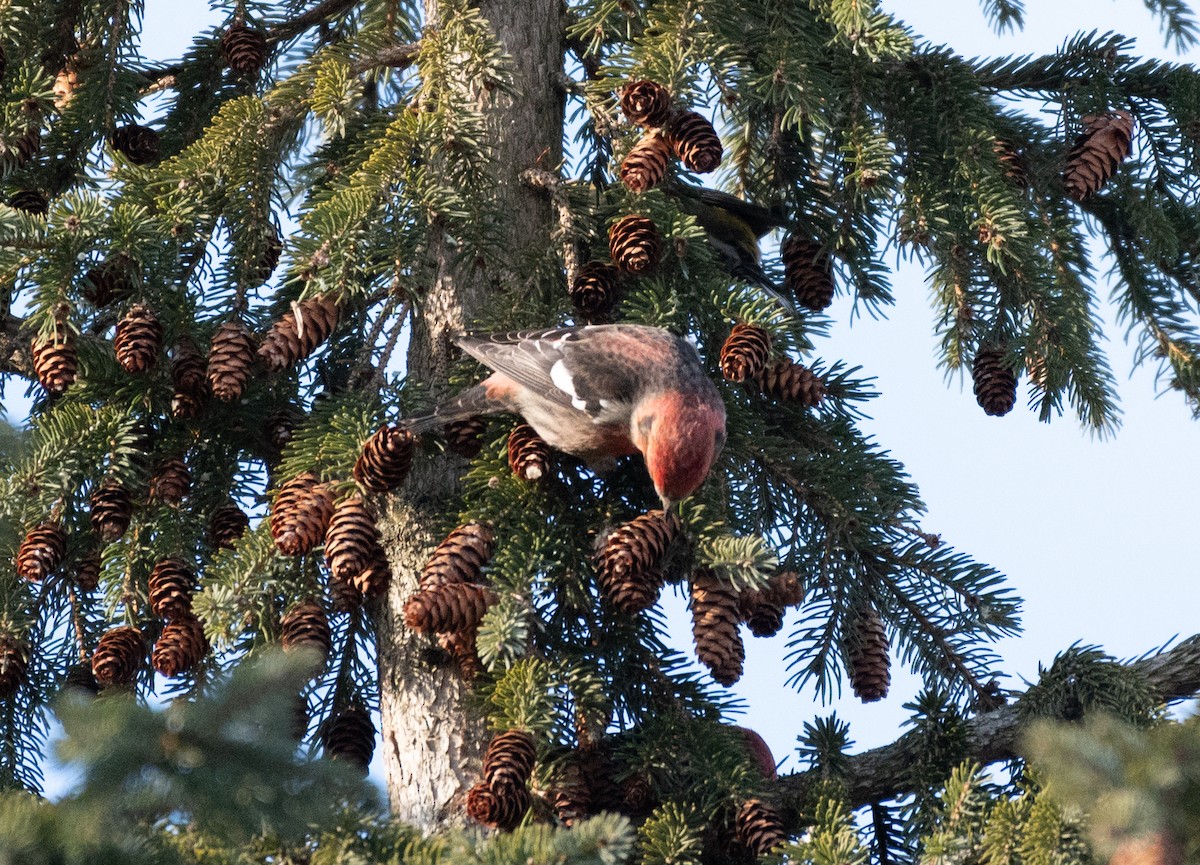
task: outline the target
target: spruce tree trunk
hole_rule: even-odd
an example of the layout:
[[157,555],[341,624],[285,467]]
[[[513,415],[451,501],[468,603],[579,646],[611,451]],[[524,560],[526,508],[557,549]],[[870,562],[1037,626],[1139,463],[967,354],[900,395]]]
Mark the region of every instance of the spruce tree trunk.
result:
[[[416,588],[417,574],[440,537],[430,525],[454,497],[462,461],[448,456],[434,460],[420,459],[400,495],[392,497],[380,526],[394,575],[379,624],[379,657],[384,759],[390,805],[398,819],[429,829],[460,819],[462,798],[478,776],[480,751],[486,736],[480,720],[472,715],[465,700],[468,689],[451,665],[440,661],[427,640],[405,629],[401,616],[404,601]],[[482,0],[477,4],[511,57],[516,96],[512,98],[479,90],[476,98],[487,116],[496,154],[495,169],[503,248],[516,255],[534,243],[546,244],[551,213],[547,200],[520,185],[518,173],[537,164],[552,168],[560,161],[563,124],[562,76],[564,28],[561,0]],[[413,331],[408,357],[408,374],[423,382],[442,382],[458,353],[452,338],[471,323],[489,286],[517,287],[523,280],[502,262],[488,261],[486,268],[464,275],[453,272],[449,249],[435,240],[431,245],[436,278]],[[427,21],[437,21],[438,0],[426,0]]]

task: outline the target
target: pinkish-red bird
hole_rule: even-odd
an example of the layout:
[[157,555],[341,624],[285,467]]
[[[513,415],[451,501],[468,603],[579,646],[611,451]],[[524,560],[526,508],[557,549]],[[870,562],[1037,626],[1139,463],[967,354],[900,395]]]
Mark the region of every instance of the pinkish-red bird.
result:
[[432,416],[400,422],[416,431],[484,413],[513,412],[520,414],[549,445],[582,458],[597,469],[609,468],[617,457],[641,451],[650,477],[665,507],[689,495],[705,480],[725,441],[725,409],[717,388],[705,373],[695,348],[687,341],[661,328],[630,324],[612,324],[490,334],[469,334],[458,339],[459,346],[494,371],[490,377],[437,408]]

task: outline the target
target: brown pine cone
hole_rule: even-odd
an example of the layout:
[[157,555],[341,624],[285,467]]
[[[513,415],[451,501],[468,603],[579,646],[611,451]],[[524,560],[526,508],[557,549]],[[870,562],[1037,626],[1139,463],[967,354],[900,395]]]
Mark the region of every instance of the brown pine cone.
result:
[[737,323],[722,345],[720,356],[720,365],[725,379],[734,382],[741,382],[759,375],[764,371],[770,355],[771,341],[770,333],[761,327],[744,323]]
[[276,452],[282,452],[294,437],[296,428],[304,422],[307,416],[303,409],[293,403],[289,402],[280,406],[269,415],[264,425],[264,434],[267,441]]
[[350,578],[339,578],[331,573],[328,578],[328,592],[331,610],[336,613],[351,612],[360,608],[364,600],[362,595],[358,590]]
[[671,109],[671,99],[669,91],[658,83],[647,80],[636,80],[627,83],[622,89],[620,97],[621,108],[630,122],[644,126],[656,127],[661,126],[669,120]]
[[172,399],[172,416],[179,418],[194,418],[200,415],[209,396],[209,385],[206,374],[207,362],[191,339],[184,337],[174,349],[171,370],[174,391]]
[[249,518],[235,503],[229,502],[215,510],[209,520],[207,535],[209,544],[216,549],[232,548],[237,540],[243,535],[249,525]]
[[591,323],[599,323],[607,320],[621,297],[620,270],[607,261],[592,261],[584,264],[579,268],[569,290],[569,295],[577,312]]
[[133,508],[133,501],[130,492],[115,479],[110,476],[93,490],[90,498],[91,508],[90,518],[93,529],[105,543],[112,542],[122,537],[130,524]]
[[185,561],[177,558],[167,558],[157,562],[150,575],[148,582],[149,603],[154,614],[170,620],[174,620],[191,614],[191,597],[196,584],[195,573]]
[[777,776],[776,762],[770,749],[765,740],[754,730],[732,724],[732,729],[736,730],[742,737],[753,762],[767,781],[774,780]]
[[73,384],[77,376],[78,362],[74,337],[66,328],[61,328],[57,336],[51,339],[34,338],[31,349],[34,371],[40,384],[52,395],[62,394]]
[[150,495],[152,499],[173,507],[178,507],[190,491],[191,475],[183,459],[176,457],[163,459],[156,467],[150,481]]
[[829,259],[820,243],[792,234],[782,243],[781,252],[785,273],[784,280],[785,286],[802,306],[815,311],[825,310],[832,302],[835,290]]
[[418,592],[410,597],[405,604],[403,612],[405,623],[412,629],[422,633],[466,632],[476,630],[486,611],[496,600],[496,594],[488,587],[470,583],[449,583],[431,590]]
[[495,537],[493,529],[485,523],[470,522],[456,528],[438,545],[426,563],[419,578],[420,591],[427,592],[449,583],[477,583],[483,580],[483,568],[493,555]]
[[486,429],[486,419],[480,415],[448,423],[442,428],[448,450],[457,455],[471,460],[482,451],[483,441],[482,436]]
[[35,127],[28,130],[14,140],[10,140],[6,149],[0,153],[0,176],[6,176],[21,167],[33,156],[40,151],[42,144],[41,130]]
[[735,822],[735,833],[738,841],[750,851],[756,858],[769,852],[787,841],[788,836],[779,813],[775,807],[757,798],[752,798],[745,801],[739,809]]
[[500,795],[508,795],[520,787],[524,787],[531,776],[536,758],[535,744],[532,736],[524,730],[511,729],[494,737],[489,744],[483,758],[482,774],[484,782]]
[[292,556],[308,553],[323,540],[333,514],[333,504],[329,489],[310,472],[304,472],[281,485],[273,504],[269,520],[269,527],[277,547],[283,555]]
[[377,598],[383,595],[391,579],[391,568],[385,552],[381,546],[375,546],[372,558],[363,570],[351,577],[351,583],[360,595],[365,598]]
[[325,724],[322,734],[322,741],[326,755],[333,759],[346,761],[359,768],[363,774],[367,774],[375,746],[375,729],[368,711],[360,705],[354,704],[339,712]]
[[115,129],[110,136],[110,143],[113,149],[125,156],[134,165],[146,165],[158,160],[160,155],[160,136],[153,128],[136,124],[129,124]]
[[212,337],[207,367],[207,376],[212,393],[219,399],[226,402],[240,399],[251,371],[256,352],[254,338],[239,320],[231,320],[221,324]]
[[269,51],[266,37],[262,32],[243,23],[238,22],[231,25],[221,36],[220,45],[222,57],[227,65],[238,75],[244,77],[255,77],[265,64]]
[[874,702],[886,697],[890,683],[890,669],[889,644],[884,624],[875,606],[869,603],[860,612],[851,632],[846,639],[846,654],[848,675],[855,695],[864,703]]
[[92,656],[91,665],[93,677],[101,688],[132,685],[145,660],[146,648],[140,631],[133,627],[121,626],[109,630],[101,637]]
[[117,253],[99,265],[88,270],[83,279],[82,289],[84,297],[97,308],[104,308],[114,301],[129,294],[134,289],[133,263],[128,255]]
[[12,696],[26,679],[29,656],[28,645],[14,634],[6,631],[0,633],[0,700]]
[[82,555],[76,564],[74,580],[79,589],[84,592],[94,591],[98,587],[102,568],[102,558],[100,552],[95,549],[91,549]]
[[279,263],[284,247],[283,241],[275,228],[271,227],[256,268],[255,273],[256,280],[261,284],[269,281],[273,275]]
[[680,160],[689,171],[700,173],[709,173],[718,168],[723,157],[723,146],[711,122],[700,114],[692,111],[683,111],[674,115],[669,121],[663,131],[666,138]]
[[1096,115],[1087,115],[1081,118],[1084,130],[1067,156],[1063,174],[1063,181],[1069,195],[1077,201],[1082,201],[1100,189],[1110,178],[1129,153],[1134,126],[1132,115],[1123,109]]
[[31,215],[46,216],[49,208],[49,200],[43,192],[36,189],[26,188],[20,190],[9,197],[8,204],[14,209],[22,211]]
[[510,432],[507,445],[508,461],[511,469],[515,475],[525,481],[533,482],[548,476],[550,472],[550,448],[529,424],[520,423]]
[[1024,156],[1008,139],[998,138],[993,141],[993,152],[997,159],[1006,178],[1015,186],[1023,190],[1029,187],[1028,170]]
[[291,310],[271,326],[258,348],[258,356],[270,372],[278,372],[310,356],[322,342],[326,340],[338,323],[340,312],[338,305],[329,297],[322,295],[298,303],[293,302]]
[[826,392],[824,380],[807,368],[786,357],[756,374],[754,379],[765,395],[778,400],[796,402],[806,407],[816,406],[823,400]]
[[786,608],[800,605],[803,601],[803,589],[796,574],[789,572],[781,572],[772,576],[765,588],[759,591],[742,592],[739,596],[739,615],[756,637],[771,637],[782,628]]
[[642,274],[651,270],[658,262],[661,255],[662,237],[653,221],[647,217],[634,214],[624,216],[609,228],[609,247],[612,260],[621,270],[635,274]]
[[653,510],[622,525],[608,535],[597,554],[596,565],[598,579],[601,584],[615,585],[633,575],[638,575],[658,568],[667,550],[681,529],[681,525],[674,513],[666,513],[660,510]]
[[165,625],[152,650],[152,665],[159,672],[168,677],[176,677],[191,670],[207,653],[209,646],[201,621],[189,612],[173,619]]
[[665,176],[672,153],[672,146],[658,131],[650,131],[639,140],[624,158],[619,168],[619,177],[626,187],[634,193],[642,193],[656,186]]
[[694,574],[691,583],[691,606],[694,640],[698,659],[711,670],[714,679],[727,687],[741,678],[744,659],[744,647],[738,628],[740,619],[737,593],[726,583],[720,580],[711,571],[701,570]]
[[554,813],[565,826],[570,827],[577,821],[586,817],[593,813],[592,808],[593,804],[590,790],[584,779],[577,760],[571,759],[561,766],[551,787],[549,796]]
[[532,799],[527,789],[522,787],[503,795],[497,793],[484,782],[479,782],[467,792],[466,811],[471,819],[483,826],[509,832],[517,826],[532,804]]
[[598,572],[597,581],[603,597],[613,608],[630,616],[653,607],[658,600],[665,582],[665,577],[661,569],[656,566],[652,566],[640,571],[632,571],[618,577],[603,571]]
[[126,372],[133,374],[145,372],[155,363],[162,346],[163,328],[153,310],[143,304],[135,304],[117,324],[114,342],[117,361]]
[[316,650],[323,659],[327,658],[332,648],[332,636],[327,616],[322,606],[314,600],[305,600],[292,607],[282,618],[280,625],[280,640],[284,651],[294,651],[300,649]]
[[397,487],[403,482],[411,468],[416,439],[412,432],[402,427],[384,425],[366,441],[353,469],[353,476],[364,490],[377,493],[386,492]]
[[66,534],[56,521],[44,521],[28,531],[19,546],[15,561],[16,572],[24,579],[31,582],[41,581],[60,566],[64,557],[66,545]]
[[438,644],[448,653],[452,662],[463,680],[468,683],[473,682],[477,675],[482,672],[483,666],[477,652],[476,635],[474,631],[453,633],[443,633],[437,635]]
[[361,496],[353,495],[341,500],[335,507],[325,537],[324,548],[325,560],[332,573],[340,579],[350,579],[361,572],[374,561],[379,543],[379,533],[374,519]]
[[972,371],[974,383],[974,392],[978,403],[989,416],[1004,416],[1012,410],[1016,402],[1017,380],[1016,373],[1007,363],[1004,349],[992,346],[979,348],[973,362]]

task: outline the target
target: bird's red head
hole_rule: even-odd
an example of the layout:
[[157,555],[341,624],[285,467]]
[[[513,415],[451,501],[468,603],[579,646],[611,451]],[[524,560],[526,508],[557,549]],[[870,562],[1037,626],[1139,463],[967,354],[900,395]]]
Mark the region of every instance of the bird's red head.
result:
[[690,393],[670,391],[641,402],[632,419],[633,442],[643,454],[648,472],[665,507],[688,496],[702,484],[725,443],[725,409],[714,386],[710,392]]

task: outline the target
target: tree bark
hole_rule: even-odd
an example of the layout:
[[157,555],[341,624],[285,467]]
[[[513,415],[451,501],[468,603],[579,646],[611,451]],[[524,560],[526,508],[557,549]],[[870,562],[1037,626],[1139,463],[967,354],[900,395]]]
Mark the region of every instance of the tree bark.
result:
[[[451,665],[431,649],[430,641],[405,629],[401,616],[402,604],[415,589],[417,577],[434,544],[441,540],[431,528],[454,499],[462,462],[449,457],[419,461],[400,496],[392,496],[380,526],[394,575],[378,624],[381,704],[386,781],[392,812],[400,819],[428,830],[461,820],[461,801],[478,776],[478,759],[485,735],[481,722],[468,707],[468,689]],[[423,382],[443,382],[458,353],[453,337],[471,325],[490,285],[507,286],[518,303],[521,278],[512,268],[521,251],[548,242],[551,211],[546,198],[518,183],[518,173],[538,163],[555,166],[560,162],[563,131],[563,96],[560,88],[564,51],[562,0],[481,0],[477,5],[510,56],[515,97],[479,91],[472,94],[485,114],[495,157],[495,193],[504,222],[497,227],[510,260],[487,261],[487,278],[479,269],[468,275],[455,270],[445,238],[433,237],[431,243],[435,279],[415,321],[407,361],[407,374]],[[438,0],[426,0],[426,21],[438,21]]]

